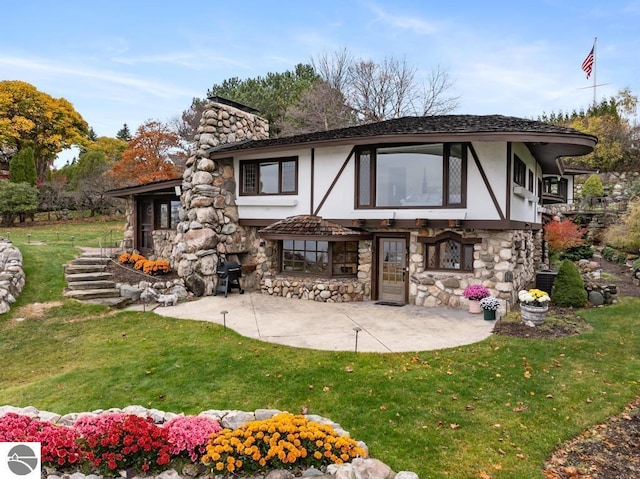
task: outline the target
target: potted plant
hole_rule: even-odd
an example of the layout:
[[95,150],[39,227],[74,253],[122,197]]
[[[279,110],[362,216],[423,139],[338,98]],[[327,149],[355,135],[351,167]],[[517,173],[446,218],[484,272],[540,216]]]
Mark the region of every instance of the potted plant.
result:
[[496,320],[496,312],[500,305],[500,301],[496,297],[488,296],[480,300],[479,304],[483,312],[485,320]]
[[479,284],[474,284],[466,287],[463,293],[463,297],[469,300],[469,312],[476,314],[482,311],[479,304],[479,301],[484,298],[490,296],[490,291],[485,287]]
[[523,322],[530,322],[536,325],[542,324],[544,322],[546,314],[548,310],[548,306],[550,299],[549,294],[539,289],[530,289],[528,290],[521,290],[518,294],[518,298],[520,302],[521,315]]

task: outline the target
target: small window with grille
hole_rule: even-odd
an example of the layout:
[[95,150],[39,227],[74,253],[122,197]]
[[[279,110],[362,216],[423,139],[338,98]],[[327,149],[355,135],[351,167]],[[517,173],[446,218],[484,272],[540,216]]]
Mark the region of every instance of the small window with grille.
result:
[[426,269],[442,270],[452,270],[473,271],[473,259],[474,243],[481,241],[476,238],[463,238],[455,232],[446,232],[432,238],[426,238],[423,240],[425,244],[425,265]]

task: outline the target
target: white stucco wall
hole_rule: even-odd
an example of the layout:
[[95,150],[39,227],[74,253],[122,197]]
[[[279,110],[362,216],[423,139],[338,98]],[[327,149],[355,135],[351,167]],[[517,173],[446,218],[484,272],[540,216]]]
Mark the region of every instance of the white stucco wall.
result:
[[[542,218],[538,206],[538,180],[541,176],[541,171],[532,155],[524,144],[518,144],[514,143],[512,146],[512,154],[517,156],[525,163],[527,170],[526,179],[529,180],[528,175],[529,170],[534,171],[534,193],[529,192],[528,187],[528,183],[523,187],[519,187],[513,181],[513,166],[511,169],[511,177],[509,178],[511,198],[511,213],[509,219],[516,221],[520,221],[532,223],[540,223]],[[521,193],[517,194],[518,189]]]
[[[353,155],[317,214],[325,218],[346,219],[384,219],[393,217],[397,220],[421,218],[437,219],[499,220],[500,216],[470,152],[467,161],[467,208],[355,209],[355,155]],[[270,219],[315,213],[351,151],[351,146],[315,148],[314,171],[312,175],[311,149],[293,150],[273,157],[298,156],[298,195],[236,196],[240,218]],[[473,145],[502,212],[506,214],[508,191],[511,196],[511,215],[507,219],[536,223],[542,219],[537,207],[537,180],[541,173],[534,159],[523,144],[513,144],[513,153],[518,155],[533,172],[536,189],[535,198],[523,198],[514,194],[514,184],[511,177],[507,178],[507,145],[503,142],[477,142]],[[269,154],[238,156],[234,160],[236,182],[240,186],[239,161],[255,159],[269,159]],[[313,179],[313,199],[310,193]]]

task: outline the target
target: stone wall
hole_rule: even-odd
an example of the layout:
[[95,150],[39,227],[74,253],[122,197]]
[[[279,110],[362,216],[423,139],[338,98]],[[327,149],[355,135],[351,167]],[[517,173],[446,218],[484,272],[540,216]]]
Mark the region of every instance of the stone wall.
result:
[[221,259],[237,261],[242,264],[255,264],[253,245],[256,241],[255,232],[240,226],[236,198],[236,185],[232,159],[212,161],[209,157],[209,150],[226,143],[248,140],[268,138],[268,122],[254,114],[223,103],[209,102],[206,107],[195,140],[194,152],[187,161],[183,177],[180,218],[172,254],[172,265],[185,280],[187,287],[197,295],[211,295],[215,287],[217,262]]
[[23,260],[20,251],[14,247],[12,243],[9,239],[0,237],[0,314],[8,312],[11,305],[15,302],[25,283],[25,277],[23,269]]
[[[425,244],[420,241],[420,235],[434,237],[443,230],[428,229],[411,231],[409,245],[409,304],[428,307],[466,308],[469,302],[461,295],[469,284],[481,284],[489,289],[493,295],[501,300],[503,311],[509,311],[517,301],[517,292],[529,286],[537,270],[545,266],[542,254],[542,230],[514,230],[508,231],[474,230],[461,232],[462,236],[481,238],[474,246],[473,272],[457,271],[439,271],[425,270]],[[372,241],[360,241],[358,274],[356,278],[327,278],[292,276],[277,270],[278,246],[274,241],[260,242],[255,258],[257,266],[255,274],[261,293],[289,298],[329,302],[340,302],[372,300],[372,270],[373,266]]]
[[[499,231],[476,230],[462,234],[483,239],[474,245],[474,253],[473,272],[437,271],[425,270],[425,245],[419,241],[417,232],[411,235],[410,249],[411,253],[409,266],[410,280],[409,303],[429,307],[449,307],[456,308],[468,306],[468,300],[462,296],[464,289],[471,284],[480,284],[488,288],[492,295],[500,299],[503,311],[509,311],[512,305],[516,303],[518,291],[526,287],[542,264],[541,245],[541,233],[528,230]],[[440,231],[429,231],[429,235],[437,235]]]
[[275,270],[278,254],[277,243],[271,241],[266,245],[258,248],[256,260],[258,266],[256,276],[261,292],[265,294],[290,298],[326,302],[343,302],[371,300],[371,253],[372,241],[359,241],[359,257],[358,272],[356,278],[330,278],[295,276],[279,273]]
[[158,259],[165,259],[169,260],[171,258],[174,242],[175,244],[176,231],[163,229],[164,230],[153,230],[152,234],[154,254],[149,259],[155,260]]
[[121,245],[121,250],[128,252],[132,252],[135,244],[135,231],[134,224],[135,206],[134,197],[131,195],[125,199],[125,223],[123,235],[123,239]]

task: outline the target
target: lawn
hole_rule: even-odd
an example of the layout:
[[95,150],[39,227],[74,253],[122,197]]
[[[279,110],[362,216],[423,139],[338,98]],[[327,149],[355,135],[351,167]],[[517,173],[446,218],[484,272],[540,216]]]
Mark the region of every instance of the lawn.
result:
[[[68,236],[75,236],[73,243],[93,246],[111,230],[119,230],[120,222],[73,225],[56,235],[55,227],[12,229],[10,237],[23,253],[27,275],[26,288],[11,312],[0,316],[1,342],[0,405],[31,406],[61,413],[139,404],[173,412],[197,413],[207,409],[240,409],[275,408],[297,413],[304,406],[341,424],[355,439],[365,441],[373,455],[397,470],[412,470],[425,478],[541,478],[543,463],[557,445],[618,411],[638,395],[640,342],[636,322],[640,300],[625,300],[609,308],[592,309],[582,313],[594,329],[579,336],[552,340],[523,339],[495,336],[470,346],[444,350],[401,354],[378,354],[312,351],[265,343],[242,337],[215,324],[158,317],[152,313],[124,312],[62,300],[62,264],[76,254]],[[27,315],[31,303],[61,301],[59,306]]]

